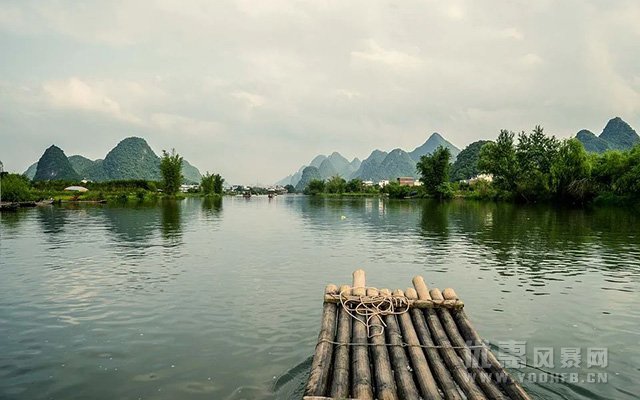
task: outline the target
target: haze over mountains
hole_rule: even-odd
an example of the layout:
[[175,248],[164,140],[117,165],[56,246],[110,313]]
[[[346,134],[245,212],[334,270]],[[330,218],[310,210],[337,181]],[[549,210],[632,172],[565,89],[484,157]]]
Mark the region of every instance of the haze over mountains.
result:
[[277,182],[280,186],[290,184],[297,188],[300,187],[304,188],[310,179],[328,179],[333,176],[338,175],[347,180],[357,178],[365,181],[369,180],[376,181],[393,179],[404,176],[417,177],[416,164],[421,156],[432,153],[439,145],[449,148],[454,159],[461,150],[446,140],[439,133],[433,133],[425,142],[410,152],[397,148],[389,152],[375,149],[366,159],[361,161],[356,157],[350,162],[338,152],[334,152],[330,156],[318,155],[308,165],[304,165],[294,173]]
[[[159,168],[160,158],[150,147],[144,139],[136,137],[130,137],[123,140],[106,155],[104,159],[92,160],[80,155],[66,156],[63,150],[54,145],[49,147],[38,161],[30,166],[24,174],[28,178],[36,180],[76,180],[85,179],[93,181],[123,180],[130,179],[160,180],[161,176]],[[183,159],[183,175],[186,182],[199,183],[201,178],[199,170]]]

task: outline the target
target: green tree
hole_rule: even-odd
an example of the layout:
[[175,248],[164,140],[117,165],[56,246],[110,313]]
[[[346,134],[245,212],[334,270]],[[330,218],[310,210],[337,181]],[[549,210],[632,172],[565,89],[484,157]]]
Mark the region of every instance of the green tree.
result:
[[183,179],[182,172],[182,163],[183,159],[173,148],[170,154],[164,149],[160,164],[160,169],[163,180],[164,190],[167,195],[175,195],[179,190]]
[[412,192],[412,188],[406,185],[402,185],[397,182],[391,182],[383,187],[383,192],[388,194],[390,198],[399,199],[403,199],[411,196]]
[[341,176],[335,175],[328,180],[325,185],[325,190],[327,193],[340,194],[344,193],[346,188],[346,182]]
[[459,153],[451,169],[451,181],[455,181],[466,180],[474,177],[479,174],[478,165],[481,150],[484,145],[491,142],[486,140],[480,140],[470,144]]
[[212,177],[214,178],[213,185],[213,190],[215,194],[222,195],[223,193],[223,189],[224,179],[222,178],[220,174],[216,174]]
[[527,201],[549,198],[551,194],[552,179],[551,176],[551,167],[554,163],[558,155],[559,141],[553,136],[546,136],[541,126],[537,125],[533,130],[531,134],[521,133],[516,148],[516,156],[518,163],[518,168],[519,174],[516,181],[516,194]]
[[481,148],[478,166],[480,172],[491,174],[493,178],[494,185],[499,189],[509,191],[515,188],[518,175],[518,165],[514,143],[514,133],[506,130],[501,131],[495,143],[487,143]]
[[202,193],[206,196],[214,193],[214,175],[210,174],[207,170],[206,174],[202,176],[201,181],[201,185],[200,183]]
[[417,165],[417,169],[421,176],[420,180],[423,184],[425,189],[429,194],[440,197],[446,197],[450,191],[447,184],[449,179],[450,163],[451,154],[449,149],[440,145],[431,155],[423,155]]
[[295,187],[293,185],[289,184],[288,184],[284,187],[287,191],[287,193],[295,193]]
[[309,183],[304,190],[304,193],[308,195],[317,195],[323,193],[325,189],[325,182],[322,180],[316,179],[312,179]]
[[589,190],[589,179],[591,168],[587,154],[581,142],[574,138],[562,142],[559,147],[557,155],[551,167],[551,173],[554,193],[561,198],[583,201],[587,195]]
[[18,174],[9,174],[4,172],[0,174],[1,198],[2,201],[13,202],[30,201],[32,198],[31,188],[29,179],[22,175]]
[[355,179],[351,179],[346,185],[346,191],[348,192],[355,193],[359,193],[364,192],[364,185],[362,180],[357,178]]

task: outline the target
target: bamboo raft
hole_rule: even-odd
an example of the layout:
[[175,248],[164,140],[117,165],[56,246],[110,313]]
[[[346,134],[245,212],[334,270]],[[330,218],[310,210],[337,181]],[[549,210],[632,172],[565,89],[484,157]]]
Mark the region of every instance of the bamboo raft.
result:
[[366,286],[364,270],[358,270],[353,273],[353,284],[340,287],[328,285],[325,290],[321,327],[303,400],[348,399],[379,400],[408,399],[452,399],[456,400],[507,399],[530,400],[521,385],[508,374],[491,351],[486,346],[471,324],[464,310],[464,304],[452,289],[428,289],[421,275],[413,278],[414,289],[389,291]]

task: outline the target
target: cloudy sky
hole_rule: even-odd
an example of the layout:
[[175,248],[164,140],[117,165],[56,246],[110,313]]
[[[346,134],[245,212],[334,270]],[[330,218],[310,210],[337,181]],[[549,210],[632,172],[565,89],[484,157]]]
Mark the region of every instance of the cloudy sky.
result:
[[270,183],[288,174],[317,154],[338,150],[347,157],[365,158],[373,149],[414,148],[436,130],[460,148],[479,138],[494,138],[500,129],[523,130],[542,123],[547,132],[566,138],[584,127],[599,134],[609,117],[620,116],[640,131],[640,2],[636,1],[312,1],[277,0],[199,1],[178,0],[102,2],[3,0],[0,4],[0,156],[8,170],[22,171],[39,157],[47,146],[55,143],[67,152],[101,159],[122,137],[144,136],[156,152],[173,147],[202,171],[220,172],[232,183]]

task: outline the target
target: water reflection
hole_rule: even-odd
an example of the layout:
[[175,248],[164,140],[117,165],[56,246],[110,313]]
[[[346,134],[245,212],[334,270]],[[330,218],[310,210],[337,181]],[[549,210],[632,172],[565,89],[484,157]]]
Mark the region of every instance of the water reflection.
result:
[[153,236],[155,231],[159,225],[159,221],[160,213],[158,207],[154,204],[138,204],[134,206],[113,206],[105,207],[102,213],[109,231],[114,234],[119,244],[134,244],[138,245],[147,243]]
[[174,199],[163,199],[161,203],[161,231],[163,237],[174,244],[178,244],[180,241],[182,232],[181,229],[181,201]]
[[0,212],[0,225],[3,230],[9,230],[13,231],[18,229],[24,220],[30,215],[29,210],[25,209],[20,209],[12,211],[6,211]]
[[202,210],[205,215],[214,216],[219,216],[222,211],[222,198],[217,196],[213,197],[204,197],[202,200]]

